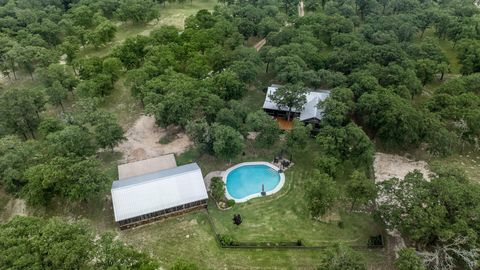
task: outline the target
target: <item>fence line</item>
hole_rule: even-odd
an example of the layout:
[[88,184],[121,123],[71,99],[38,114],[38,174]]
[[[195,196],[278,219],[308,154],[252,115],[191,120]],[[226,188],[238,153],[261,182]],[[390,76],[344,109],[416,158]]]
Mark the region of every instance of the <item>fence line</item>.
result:
[[[207,207],[206,211],[206,215],[210,226],[214,234],[216,242],[221,248],[234,249],[285,249],[308,250],[322,250],[332,246],[332,245],[309,246],[305,246],[301,240],[294,241],[278,242],[247,242],[233,241],[229,244],[222,243],[222,235],[218,233],[217,229]],[[347,245],[351,248],[357,250],[361,250],[380,249],[384,247],[383,236],[381,239],[381,244],[375,245]]]

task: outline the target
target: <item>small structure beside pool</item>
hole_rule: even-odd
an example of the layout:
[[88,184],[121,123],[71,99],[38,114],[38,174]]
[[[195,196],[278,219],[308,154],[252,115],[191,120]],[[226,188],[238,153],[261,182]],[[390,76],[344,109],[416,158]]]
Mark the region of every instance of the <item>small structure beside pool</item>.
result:
[[265,195],[270,195],[279,191],[283,186],[285,182],[285,174],[276,166],[267,162],[244,162],[234,166],[225,171],[223,175],[223,181],[225,182],[226,190],[226,198],[233,200],[238,203],[247,201],[253,198],[261,197],[263,190]]

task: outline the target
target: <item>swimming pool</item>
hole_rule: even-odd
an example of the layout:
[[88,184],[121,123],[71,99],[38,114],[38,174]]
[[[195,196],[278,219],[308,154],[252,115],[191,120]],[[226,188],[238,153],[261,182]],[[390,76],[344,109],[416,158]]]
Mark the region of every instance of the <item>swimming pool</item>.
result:
[[226,184],[226,198],[235,200],[237,202],[244,202],[252,198],[258,197],[262,196],[262,184],[267,196],[280,190],[284,183],[284,174],[278,172],[279,169],[275,166],[266,162],[245,162],[235,166],[226,171],[223,179]]

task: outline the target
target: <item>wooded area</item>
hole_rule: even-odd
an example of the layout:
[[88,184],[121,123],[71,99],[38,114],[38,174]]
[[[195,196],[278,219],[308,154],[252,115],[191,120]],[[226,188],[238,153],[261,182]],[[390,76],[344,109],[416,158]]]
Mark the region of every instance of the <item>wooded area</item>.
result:
[[[300,188],[307,203],[302,208],[310,218],[319,220],[334,209],[350,212],[375,212],[384,228],[398,230],[411,246],[400,252],[400,258],[394,265],[399,269],[476,269],[480,256],[479,224],[480,199],[479,184],[473,182],[457,167],[439,165],[431,169],[436,174],[428,181],[415,171],[402,179],[391,179],[377,185],[371,177],[375,150],[398,153],[421,153],[433,158],[471,152],[478,153],[480,133],[480,10],[472,1],[462,0],[320,0],[304,0],[305,16],[297,16],[298,0],[219,1],[213,11],[201,10],[186,19],[184,30],[171,26],[160,26],[145,34],[129,36],[119,44],[112,42],[125,25],[146,25],[160,19],[162,9],[171,4],[189,5],[188,1],[114,0],[0,0],[0,66],[3,84],[0,93],[0,185],[8,194],[25,199],[30,207],[47,207],[54,201],[88,203],[92,197],[105,195],[112,180],[99,153],[112,152],[125,138],[120,116],[106,109],[105,104],[119,87],[127,87],[139,110],[154,117],[157,126],[169,129],[174,126],[185,131],[194,143],[197,158],[208,156],[213,167],[237,159],[257,159],[257,148],[277,156],[277,150],[295,161],[307,151],[313,152],[311,165],[298,164],[310,174]],[[331,96],[319,105],[325,109],[318,133],[312,133],[312,127],[294,119],[291,132],[281,131],[276,121],[251,102],[272,83],[284,85],[270,98],[290,109],[305,104],[306,89],[331,89]],[[341,246],[330,249],[325,259],[315,265],[325,269],[367,269],[356,253]],[[0,237],[10,237],[8,229],[43,225],[75,228],[80,225],[33,218],[19,218],[0,226]],[[5,268],[19,263],[6,246],[1,248],[9,258]],[[105,48],[108,53],[102,56],[88,55],[85,50]],[[267,43],[258,51],[247,44],[264,38]],[[98,240],[86,239],[85,250],[95,250]],[[38,268],[57,265],[45,259],[37,260]],[[147,260],[131,267],[139,269],[143,263],[157,265]],[[254,141],[247,139],[250,132],[257,132]],[[134,256],[144,256],[128,250]]]

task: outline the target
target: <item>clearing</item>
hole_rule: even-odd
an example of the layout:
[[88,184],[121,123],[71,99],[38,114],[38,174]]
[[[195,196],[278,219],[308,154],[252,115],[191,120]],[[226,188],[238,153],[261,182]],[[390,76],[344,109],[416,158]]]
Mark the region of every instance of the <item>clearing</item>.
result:
[[377,152],[375,155],[374,163],[375,179],[376,182],[382,182],[389,179],[394,177],[402,179],[410,172],[417,170],[421,172],[427,179],[431,173],[428,166],[427,162],[423,161],[414,161],[402,156]]
[[165,2],[165,4],[160,7],[160,11],[159,18],[151,21],[149,23],[145,24],[124,23],[120,22],[117,23],[117,33],[113,41],[105,46],[97,48],[91,47],[84,48],[80,53],[80,57],[90,56],[95,56],[102,57],[107,55],[114,46],[122,44],[125,39],[132,36],[141,35],[148,35],[153,30],[162,26],[168,25],[177,27],[179,29],[184,29],[185,19],[194,14],[201,9],[212,10],[217,3],[217,1],[209,0],[193,0],[189,3],[181,4],[175,2],[173,3]]
[[[124,154],[121,163],[131,162],[159,156],[172,153],[176,154],[180,154],[186,151],[192,144],[187,135],[183,132],[179,132],[173,135],[169,133],[175,128],[167,128],[169,129],[160,128],[156,125],[154,117],[150,116],[142,115],[126,133],[125,136],[128,139],[114,149]],[[164,138],[168,138],[171,140],[164,144],[159,143]]]

